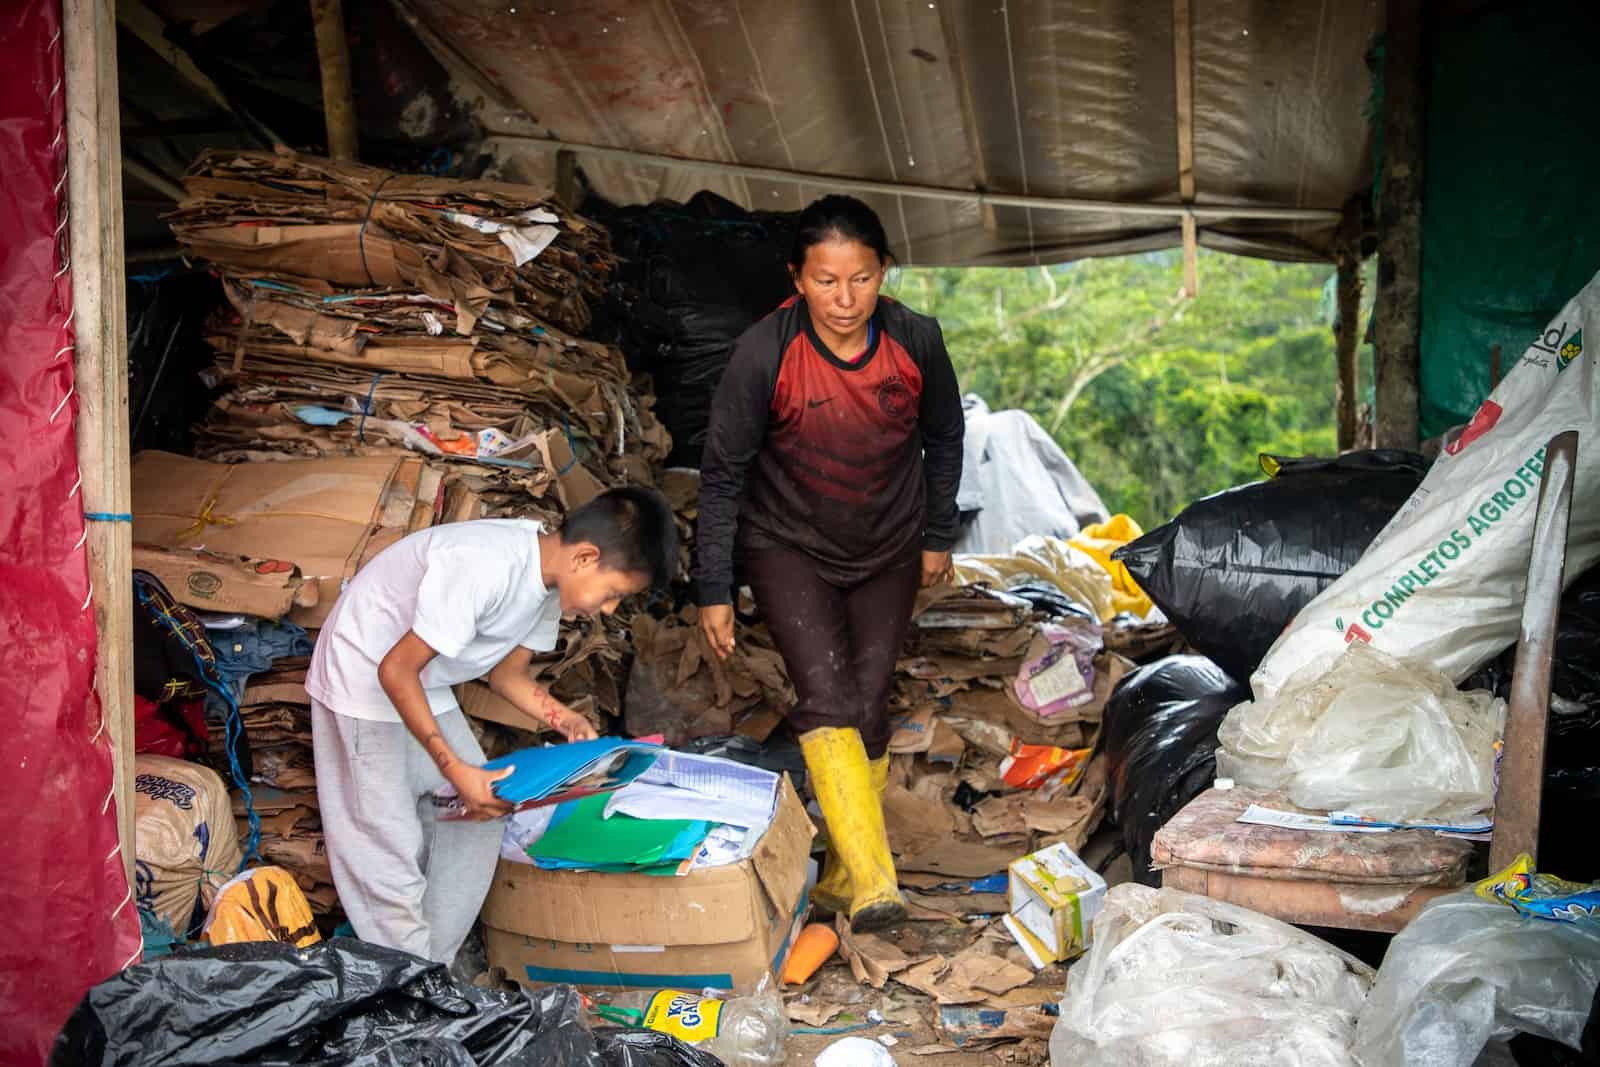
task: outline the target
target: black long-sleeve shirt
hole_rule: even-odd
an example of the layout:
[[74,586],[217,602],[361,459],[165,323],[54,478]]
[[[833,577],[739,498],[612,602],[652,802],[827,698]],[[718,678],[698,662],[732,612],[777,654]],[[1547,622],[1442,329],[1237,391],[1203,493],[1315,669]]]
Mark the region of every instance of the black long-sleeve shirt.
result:
[[788,547],[814,558],[826,580],[848,587],[882,570],[918,542],[929,550],[949,550],[958,533],[957,492],[961,475],[964,420],[959,389],[938,321],[881,297],[870,324],[867,350],[855,362],[840,360],[817,336],[806,304],[796,296],[751,328],[739,339],[715,398],[703,461],[697,537],[697,576],[702,605],[731,602],[735,548]]

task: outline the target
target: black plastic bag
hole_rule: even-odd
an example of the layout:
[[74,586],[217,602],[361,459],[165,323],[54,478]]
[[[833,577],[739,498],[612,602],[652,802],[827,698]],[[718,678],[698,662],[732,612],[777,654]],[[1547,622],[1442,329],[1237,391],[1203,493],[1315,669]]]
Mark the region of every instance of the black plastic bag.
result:
[[607,1067],[726,1067],[721,1059],[663,1033],[646,1030],[602,1029],[595,1032],[603,1060]]
[[647,206],[618,206],[591,195],[582,212],[607,227],[621,262],[604,304],[597,309],[592,336],[621,345],[631,369],[651,374],[657,398],[655,412],[674,439],[668,466],[699,467],[714,394],[738,336],[794,293],[787,265],[797,218],[796,213],[750,212],[717,195],[702,191],[683,204],[663,200]]
[[1179,655],[1144,666],[1124,678],[1114,690],[1103,712],[1103,749],[1108,765],[1111,817],[1118,827],[1132,862],[1134,879],[1144,885],[1159,886],[1159,872],[1151,872],[1151,842],[1156,832],[1189,801],[1209,787],[1214,777],[1218,727],[1230,709],[1250,696],[1249,690],[1203,656]]
[[185,1067],[189,1065],[284,1064],[350,1067],[709,1067],[717,1062],[679,1043],[634,1045],[611,1038],[603,1040],[588,1030],[578,992],[567,986],[516,992],[483,989],[453,981],[444,965],[351,939],[336,939],[301,950],[277,943],[239,944],[175,954],[122,971],[91,989],[68,1020],[52,1051],[51,1067]]
[[1420,484],[1427,464],[1419,455],[1394,451],[1354,452],[1332,460],[1263,458],[1263,468],[1277,473],[1268,480],[1230,489],[1193,503],[1172,521],[1114,552],[1114,558],[1126,564],[1137,582],[1195,648],[1216,661],[1235,678],[1248,679],[1295,614],[1359,560],[1372,541]]

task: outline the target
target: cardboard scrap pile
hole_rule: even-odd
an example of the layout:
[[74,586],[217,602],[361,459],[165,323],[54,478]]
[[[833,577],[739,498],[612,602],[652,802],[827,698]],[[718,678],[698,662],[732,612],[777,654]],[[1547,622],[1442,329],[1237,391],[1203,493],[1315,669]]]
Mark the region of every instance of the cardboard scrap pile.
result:
[[580,505],[608,484],[649,482],[651,467],[665,458],[671,441],[652,413],[653,398],[633,389],[619,349],[578,339],[614,265],[604,230],[560,208],[544,190],[519,185],[415,176],[283,152],[205,152],[185,180],[186,197],[169,219],[179,243],[221,275],[229,303],[212,318],[208,331],[224,391],[198,435],[200,455],[232,461],[272,456],[357,456],[417,451],[449,465],[456,478],[482,497],[486,515],[555,515]]
[[[294,876],[316,915],[334,914],[339,908],[320,823],[312,750],[310,702],[304,686],[307,659],[277,659],[272,671],[252,676],[240,701],[241,719],[250,742],[253,768],[252,800],[262,828],[259,848],[263,862],[280,866]],[[242,791],[234,791],[233,808],[241,841],[249,831]],[[212,762],[226,766],[225,741],[220,731],[211,732]]]

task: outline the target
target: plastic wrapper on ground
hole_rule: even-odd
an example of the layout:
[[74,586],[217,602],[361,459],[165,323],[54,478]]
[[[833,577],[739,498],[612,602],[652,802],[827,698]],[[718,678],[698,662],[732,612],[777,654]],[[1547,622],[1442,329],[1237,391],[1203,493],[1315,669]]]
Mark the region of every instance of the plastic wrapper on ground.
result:
[[1470,889],[1434,901],[1392,940],[1357,1028],[1356,1054],[1362,1067],[1397,1067],[1404,1064],[1426,1064],[1430,1067],[1471,1067],[1489,1043],[1528,1032],[1578,1049],[1600,980],[1600,933],[1590,926],[1527,919],[1500,903],[1478,899]]
[[1374,973],[1366,965],[1330,945],[1291,926],[1240,907],[1181,892],[1126,884],[1111,888],[1095,925],[1090,951],[1069,971],[1067,989],[1050,1043],[1050,1067],[1160,1067],[1356,1067],[1350,1049]]
[[1383,820],[1467,818],[1491,807],[1494,799],[1494,761],[1505,718],[1505,703],[1484,691],[1459,692],[1443,675],[1422,664],[1400,661],[1366,644],[1354,643],[1329,664],[1312,665],[1290,679],[1276,696],[1242,704],[1231,711],[1219,729],[1218,774],[1253,788],[1286,788],[1294,804],[1311,810],[1344,810]]

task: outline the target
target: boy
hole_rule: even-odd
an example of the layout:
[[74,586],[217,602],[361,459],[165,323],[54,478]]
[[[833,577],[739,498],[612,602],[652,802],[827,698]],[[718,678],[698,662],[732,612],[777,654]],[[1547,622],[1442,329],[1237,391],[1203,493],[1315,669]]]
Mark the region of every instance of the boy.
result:
[[[653,490],[627,488],[608,491],[569,515],[558,533],[527,520],[486,520],[440,526],[411,535],[377,555],[347,586],[321,632],[308,674],[320,814],[335,886],[359,938],[451,964],[488,894],[509,805],[495,797],[491,785],[506,774],[482,770],[483,755],[449,687],[486,676],[489,687],[539,724],[576,741],[596,736],[589,723],[533,681],[527,669],[534,653],[554,650],[562,615],[612,613],[626,596],[667,585],[676,567],[678,542],[671,506]],[[436,821],[429,795],[448,782],[461,794],[469,819]]]

